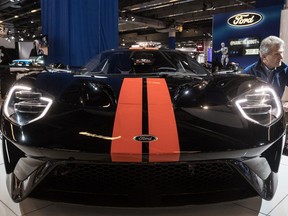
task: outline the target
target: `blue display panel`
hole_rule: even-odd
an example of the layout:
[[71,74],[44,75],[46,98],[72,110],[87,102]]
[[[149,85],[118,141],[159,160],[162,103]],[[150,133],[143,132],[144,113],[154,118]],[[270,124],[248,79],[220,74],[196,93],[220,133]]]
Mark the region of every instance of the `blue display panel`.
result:
[[[245,67],[258,60],[258,48],[262,39],[270,35],[279,36],[280,30],[280,24],[282,5],[277,5],[279,6],[267,7],[251,10],[240,11],[222,14],[218,14],[214,16],[213,25],[213,50],[219,50],[221,42],[224,42],[229,50],[229,61],[239,63],[240,67]],[[213,53],[213,59],[217,58],[221,58],[221,53]]]

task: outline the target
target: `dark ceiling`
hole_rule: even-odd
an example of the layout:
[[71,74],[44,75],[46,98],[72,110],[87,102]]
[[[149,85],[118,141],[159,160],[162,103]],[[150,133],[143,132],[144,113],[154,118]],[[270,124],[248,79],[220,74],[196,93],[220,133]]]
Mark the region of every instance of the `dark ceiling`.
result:
[[[135,33],[139,35],[168,32],[172,30],[181,31],[187,31],[190,29],[206,29],[211,35],[213,15],[215,14],[236,11],[251,9],[255,8],[256,0],[171,0],[119,0],[119,35]],[[28,39],[34,34],[41,34],[41,9],[40,0],[0,0],[0,27],[6,31],[14,29],[14,34],[19,34],[23,35],[24,39]]]
[[[146,29],[155,29],[168,28],[182,24],[183,30],[196,27],[207,27],[212,28],[212,19],[214,14],[236,11],[247,9],[251,9],[255,7],[255,1],[251,0],[215,0],[211,1],[203,0],[171,0],[167,1],[159,0],[153,0],[149,1],[141,0],[119,0],[119,7],[120,14],[119,19],[119,33],[132,31],[136,31]],[[131,17],[136,19],[132,21]],[[128,22],[126,21],[128,16]]]
[[0,0],[0,24],[2,31],[6,31],[7,35],[18,37],[14,40],[21,39],[27,39],[31,38],[35,34],[40,34],[41,30],[41,11],[40,0]]

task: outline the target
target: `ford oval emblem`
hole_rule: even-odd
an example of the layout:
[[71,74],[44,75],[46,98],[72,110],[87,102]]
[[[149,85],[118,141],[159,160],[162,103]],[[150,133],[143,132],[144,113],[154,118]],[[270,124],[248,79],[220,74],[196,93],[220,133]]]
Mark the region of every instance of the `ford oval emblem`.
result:
[[261,14],[248,12],[246,13],[240,13],[233,16],[228,19],[228,24],[232,26],[241,27],[254,25],[258,23],[262,20],[263,16]]
[[150,135],[139,135],[132,138],[136,141],[143,142],[152,142],[157,140],[158,138],[156,136]]

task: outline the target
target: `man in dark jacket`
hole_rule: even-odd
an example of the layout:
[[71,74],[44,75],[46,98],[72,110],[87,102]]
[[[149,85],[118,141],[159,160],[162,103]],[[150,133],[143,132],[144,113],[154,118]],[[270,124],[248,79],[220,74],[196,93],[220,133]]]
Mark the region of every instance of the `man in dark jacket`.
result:
[[45,54],[44,53],[41,47],[40,41],[38,40],[34,40],[33,44],[33,48],[31,49],[29,57],[33,57],[41,55]]
[[269,36],[261,41],[259,50],[260,58],[258,61],[247,67],[241,73],[250,74],[259,77],[263,79],[272,85],[274,89],[278,94],[281,99],[285,90],[285,86],[288,86],[288,67],[283,61],[284,41],[278,37],[274,36]]

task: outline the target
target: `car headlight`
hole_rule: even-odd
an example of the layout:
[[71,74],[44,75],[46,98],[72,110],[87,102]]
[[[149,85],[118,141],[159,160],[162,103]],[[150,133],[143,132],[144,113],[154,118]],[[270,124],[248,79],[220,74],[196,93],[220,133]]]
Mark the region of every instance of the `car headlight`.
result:
[[33,90],[29,87],[25,86],[18,86],[16,85],[11,88],[4,103],[3,108],[5,116],[15,123],[19,125],[25,125],[40,119],[45,115],[53,103],[52,99],[47,97],[43,97],[42,93],[38,91]]
[[236,106],[244,118],[255,123],[267,126],[278,120],[282,113],[282,107],[281,102],[275,91],[271,88],[267,86],[264,86],[259,88],[250,90],[239,97],[235,101]]

